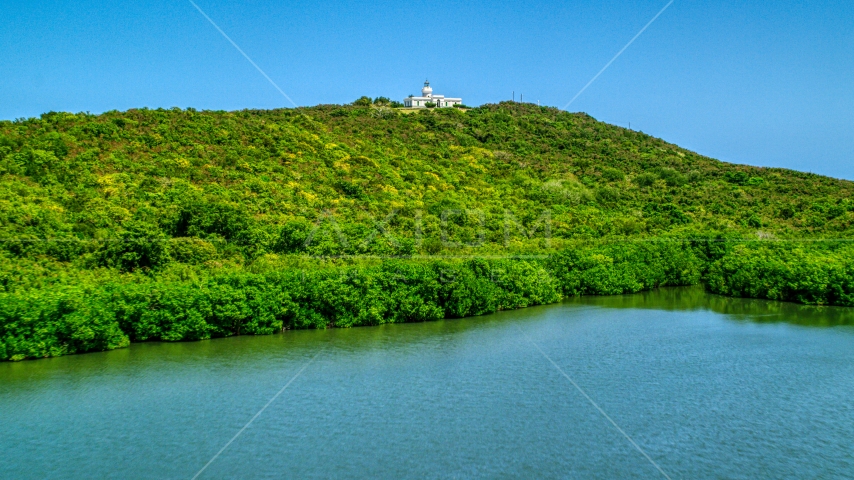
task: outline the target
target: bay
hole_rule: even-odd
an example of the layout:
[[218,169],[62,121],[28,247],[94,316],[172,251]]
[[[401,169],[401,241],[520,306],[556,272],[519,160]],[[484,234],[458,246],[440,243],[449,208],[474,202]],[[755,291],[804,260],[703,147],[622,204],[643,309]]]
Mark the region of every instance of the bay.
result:
[[291,331],[267,337],[240,337],[188,343],[142,343],[121,350],[0,365],[0,478],[191,478],[204,468],[198,478],[527,478],[854,478],[854,309],[808,306],[713,296],[695,288],[676,288],[623,296],[576,298],[560,304],[438,322],[320,331]]

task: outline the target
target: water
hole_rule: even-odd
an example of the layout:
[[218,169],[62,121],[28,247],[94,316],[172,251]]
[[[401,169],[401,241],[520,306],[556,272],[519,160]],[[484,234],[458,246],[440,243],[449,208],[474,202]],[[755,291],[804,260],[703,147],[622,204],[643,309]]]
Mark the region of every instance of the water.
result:
[[200,478],[289,477],[471,478],[476,477],[665,478],[549,361],[550,357],[670,478],[854,478],[854,326],[854,309],[820,308],[709,296],[696,289],[669,289],[633,296],[584,298],[560,304],[461,320],[328,331],[301,331],[266,337],[243,337],[192,343],[148,343],[116,351],[0,365],[0,478],[191,478],[293,378],[293,382],[200,474]]

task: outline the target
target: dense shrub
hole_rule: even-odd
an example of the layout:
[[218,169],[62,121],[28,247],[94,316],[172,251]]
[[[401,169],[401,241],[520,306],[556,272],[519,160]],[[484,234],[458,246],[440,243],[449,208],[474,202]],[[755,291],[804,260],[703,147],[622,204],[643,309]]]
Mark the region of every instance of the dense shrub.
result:
[[60,291],[40,290],[17,294],[0,294],[0,360],[17,360],[112,349],[127,346],[130,338],[120,329],[113,310],[104,301],[91,301],[92,292],[82,288],[70,288]]
[[761,242],[736,245],[730,253],[720,258],[711,266],[707,281],[708,287],[712,292],[731,296],[761,298],[798,302],[808,304],[854,306],[854,249],[846,245],[824,245],[810,248],[796,242]]
[[612,181],[620,181],[625,178],[625,174],[621,171],[617,169],[613,168],[607,168],[602,171],[602,176],[605,180]]
[[565,295],[629,293],[664,285],[684,285],[698,282],[699,265],[690,248],[674,243],[608,245],[583,251],[569,250],[544,261],[533,260],[387,261],[375,266],[297,269],[260,273],[234,273],[193,281],[164,280],[104,285],[98,288],[82,286],[65,288],[56,292],[40,291],[0,294],[0,360],[42,357],[123,347],[130,341],[163,340],[167,341],[196,340],[222,336],[270,334],[284,329],[346,327],[463,317],[559,301]]
[[[792,171],[723,164],[644,134],[604,124],[584,114],[512,102],[468,108],[397,111],[393,100],[363,97],[352,104],[263,111],[132,110],[99,114],[51,112],[37,118],[0,122],[0,358],[38,357],[118,347],[130,341],[193,339],[242,334],[261,334],[289,328],[368,325],[470,315],[555,301],[565,295],[618,293],[705,281],[715,292],[827,304],[849,305],[851,271],[844,248],[806,242],[787,252],[783,244],[739,244],[744,238],[847,239],[854,233],[854,183]],[[442,254],[446,260],[420,258]]]
[[102,247],[98,254],[102,265],[115,268],[127,272],[139,269],[157,269],[167,264],[170,260],[170,240],[155,226],[139,222],[131,222],[126,228],[125,232],[117,239],[110,239],[102,243]]
[[691,285],[699,283],[703,265],[691,248],[679,242],[664,242],[622,243],[589,250],[567,250],[553,256],[549,261],[549,269],[554,272],[565,295],[585,295],[589,294],[608,295],[637,292],[667,285]]
[[634,183],[640,187],[648,187],[654,184],[657,178],[656,176],[650,173],[642,173],[634,178]]

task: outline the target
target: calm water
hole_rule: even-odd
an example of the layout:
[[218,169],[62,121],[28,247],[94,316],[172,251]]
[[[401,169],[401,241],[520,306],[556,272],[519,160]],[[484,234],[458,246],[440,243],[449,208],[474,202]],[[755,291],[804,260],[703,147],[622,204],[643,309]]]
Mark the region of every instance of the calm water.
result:
[[329,331],[301,331],[266,337],[243,337],[194,343],[134,345],[125,350],[0,365],[0,478],[192,478],[301,369],[305,369],[203,473],[199,478],[304,477],[456,478],[484,477],[663,478],[660,472],[558,371],[557,365],[672,478],[854,478],[854,326],[854,309],[819,308],[709,296],[695,289],[671,289],[634,296],[586,298],[560,304],[462,320]]

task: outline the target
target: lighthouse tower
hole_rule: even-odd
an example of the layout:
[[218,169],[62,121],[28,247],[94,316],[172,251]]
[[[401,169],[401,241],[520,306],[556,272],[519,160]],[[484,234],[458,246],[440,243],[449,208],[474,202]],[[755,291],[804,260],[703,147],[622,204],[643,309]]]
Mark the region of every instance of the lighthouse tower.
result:
[[440,108],[451,107],[462,104],[462,99],[446,97],[443,95],[434,95],[429,80],[425,80],[424,85],[421,91],[422,95],[419,97],[411,96],[403,100],[404,106],[408,108],[422,108],[433,107]]
[[430,86],[429,80],[425,80],[424,85],[422,89],[422,97],[427,98],[432,98],[432,89]]

